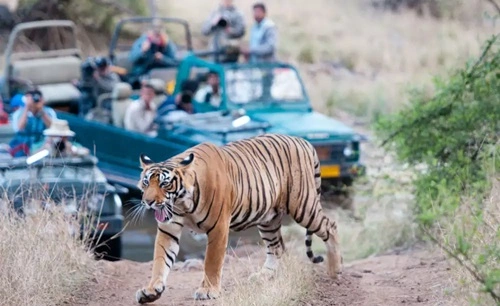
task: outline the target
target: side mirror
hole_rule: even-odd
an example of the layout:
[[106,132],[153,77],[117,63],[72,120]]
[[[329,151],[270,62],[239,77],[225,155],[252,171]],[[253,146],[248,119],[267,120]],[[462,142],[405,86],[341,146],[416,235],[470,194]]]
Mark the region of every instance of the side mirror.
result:
[[31,165],[43,159],[49,155],[49,150],[45,149],[32,155],[26,158],[26,163],[27,165]]

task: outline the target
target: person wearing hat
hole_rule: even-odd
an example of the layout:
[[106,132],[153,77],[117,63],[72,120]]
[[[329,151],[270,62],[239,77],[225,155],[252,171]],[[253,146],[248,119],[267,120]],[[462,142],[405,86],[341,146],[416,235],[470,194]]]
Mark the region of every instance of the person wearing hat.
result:
[[43,135],[45,136],[44,140],[36,143],[31,146],[30,151],[33,154],[45,149],[49,150],[49,156],[54,157],[59,157],[80,156],[87,155],[90,153],[89,149],[82,147],[79,143],[69,140],[76,135],[69,127],[67,120],[54,119],[49,128],[43,131]]
[[16,134],[10,143],[11,155],[15,157],[28,155],[30,146],[34,143],[40,141],[44,130],[50,126],[53,120],[57,118],[55,111],[52,108],[45,106],[45,102],[41,91],[37,89],[32,89],[25,93],[25,105],[16,110],[12,115],[12,128]]
[[164,31],[162,21],[159,19],[154,19],[152,23],[152,28],[148,31],[140,36],[134,43],[129,54],[129,60],[132,64],[131,81],[134,89],[140,88],[140,77],[147,73],[154,68],[161,68],[177,66],[178,62],[176,59],[176,47]]

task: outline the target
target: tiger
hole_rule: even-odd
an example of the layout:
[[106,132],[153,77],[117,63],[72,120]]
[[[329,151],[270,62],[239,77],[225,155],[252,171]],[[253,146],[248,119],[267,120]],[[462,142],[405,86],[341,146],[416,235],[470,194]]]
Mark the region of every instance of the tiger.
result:
[[158,225],[155,241],[152,274],[149,284],[136,292],[136,301],[141,304],[153,302],[160,298],[166,287],[166,281],[178,253],[181,232],[184,226],[196,233],[205,233],[207,237],[204,265],[204,274],[200,286],[194,293],[194,300],[218,299],[221,294],[221,276],[230,231],[237,232],[256,226],[267,249],[265,262],[256,276],[275,273],[286,248],[281,234],[282,219],[287,213],[299,224],[306,228],[305,242],[307,258],[313,263],[324,262],[323,256],[315,256],[311,248],[313,233],[325,242],[327,250],[327,273],[335,280],[341,272],[342,259],[336,222],[325,216],[320,202],[321,188],[320,162],[316,151],[311,143],[300,137],[268,133],[249,138],[234,141],[221,146],[206,142],[197,145],[163,162],[155,162],[144,154],[140,154],[141,175],[137,186],[142,192],[141,206],[153,210]]

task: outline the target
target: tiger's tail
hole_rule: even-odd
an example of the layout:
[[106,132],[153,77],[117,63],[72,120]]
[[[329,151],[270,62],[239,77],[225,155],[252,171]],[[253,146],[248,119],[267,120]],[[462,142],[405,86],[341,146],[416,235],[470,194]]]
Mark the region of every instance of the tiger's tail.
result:
[[312,249],[312,237],[313,233],[308,230],[307,229],[305,240],[306,249],[306,253],[309,259],[312,263],[320,263],[324,261],[324,259],[321,255],[315,256],[314,255]]
[[[313,155],[314,167],[314,174],[316,190],[319,199],[321,192],[321,182],[320,163],[319,158],[316,151],[312,145],[312,144],[308,143]],[[320,263],[324,261],[324,258],[321,256],[314,256],[312,249],[312,238],[313,232],[307,230],[305,240],[306,249],[306,253],[309,259],[313,263]]]

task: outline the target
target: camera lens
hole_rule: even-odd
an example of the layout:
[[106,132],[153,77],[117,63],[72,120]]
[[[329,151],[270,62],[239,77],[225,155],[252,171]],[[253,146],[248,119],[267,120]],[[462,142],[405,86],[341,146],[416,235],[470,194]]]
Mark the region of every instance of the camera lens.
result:
[[41,100],[41,96],[38,94],[34,94],[33,93],[32,98],[35,103],[37,103]]
[[220,27],[226,27],[227,25],[227,20],[223,18],[222,18],[218,21],[217,25]]

